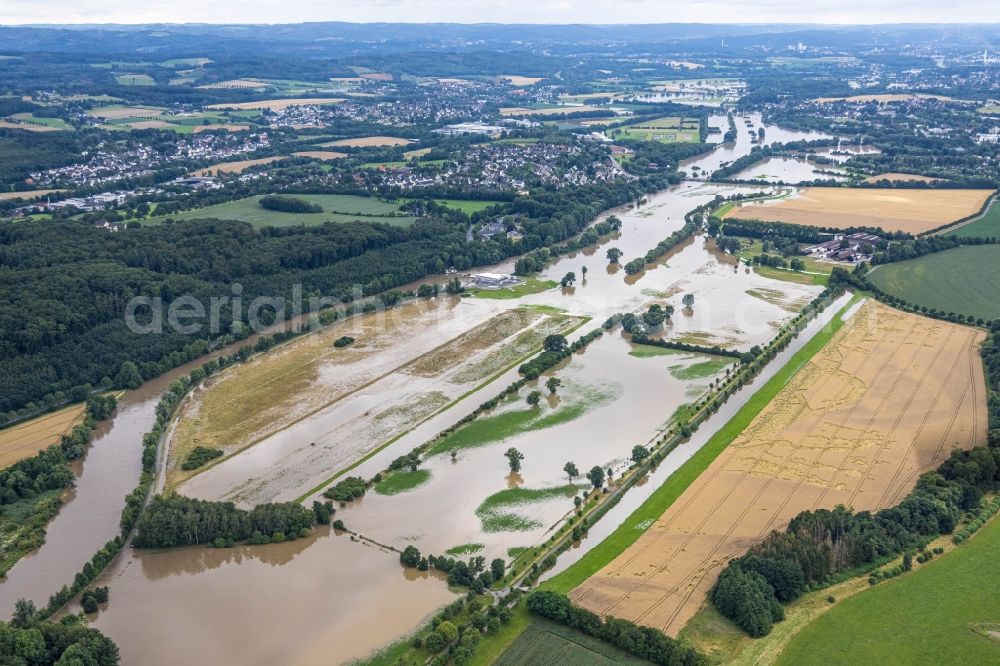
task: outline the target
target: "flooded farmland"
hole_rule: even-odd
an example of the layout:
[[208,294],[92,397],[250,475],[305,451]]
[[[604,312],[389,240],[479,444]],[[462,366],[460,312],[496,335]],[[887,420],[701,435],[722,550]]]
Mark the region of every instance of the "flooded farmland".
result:
[[[733,142],[720,144],[710,153],[682,161],[679,166],[690,173],[694,172],[696,177],[707,179],[716,170],[749,153],[754,146],[767,146],[779,142],[784,143],[795,141],[829,139],[834,137],[823,132],[794,130],[764,123],[759,112],[734,116],[737,133],[737,139]],[[759,131],[764,130],[763,140],[759,140]],[[723,133],[728,130],[728,121],[723,126]],[[719,123],[710,119],[710,123]]]
[[770,157],[735,174],[731,178],[738,181],[754,180],[774,183],[795,184],[817,180],[832,180],[840,182],[847,180],[846,174],[835,167],[814,163],[805,156],[800,157]]
[[[767,190],[763,188],[688,181],[614,212],[623,221],[622,230],[594,246],[558,259],[539,277],[557,281],[570,270],[578,276],[575,284],[509,300],[442,297],[396,309],[403,315],[374,324],[357,317],[257,358],[247,368],[279,358],[265,385],[240,383],[242,366],[214,378],[187,401],[176,437],[188,437],[190,445],[212,435],[232,453],[249,444],[253,446],[188,479],[179,478],[181,492],[199,497],[233,499],[242,503],[295,499],[389,441],[351,473],[367,477],[462,418],[517,377],[515,365],[528,335],[533,346],[550,327],[583,325],[574,336],[597,327],[611,314],[638,310],[652,303],[673,304],[678,311],[657,336],[742,350],[764,342],[820,288],[770,280],[736,266],[703,235],[695,236],[632,277],[604,256],[611,246],[623,251],[622,263],[641,255],[684,224],[684,213],[720,195]],[[110,586],[113,601],[93,622],[119,644],[126,664],[221,660],[243,663],[334,663],[361,657],[410,631],[453,596],[441,580],[401,569],[396,554],[319,528],[310,537],[282,544],[226,549],[192,548],[160,552],[126,550],[96,583]],[[679,407],[696,399],[727,364],[720,359],[686,354],[640,354],[616,329],[550,372],[564,381],[556,396],[546,396],[526,427],[485,443],[431,456],[422,464],[428,479],[401,495],[371,493],[337,513],[353,531],[394,547],[416,544],[424,551],[440,553],[460,545],[481,544],[480,553],[496,556],[543,541],[551,528],[572,508],[572,488],[561,467],[570,459],[583,471],[594,465],[622,469],[633,446],[654,439]],[[21,595],[41,603],[116,532],[123,499],[138,477],[141,434],[150,428],[157,397],[185,367],[126,395],[114,420],[99,431],[84,463],[75,496],[53,522],[43,549],[19,563],[0,586],[0,599],[9,609]],[[218,424],[217,434],[204,430],[200,417],[253,398],[262,413]],[[512,475],[501,452],[514,445],[526,455],[520,474]],[[496,415],[527,410],[521,397],[497,408]],[[357,338],[356,345],[332,352],[331,342],[342,334]],[[611,530],[625,517],[613,512],[597,526]],[[749,132],[741,127],[737,150],[749,150]],[[729,147],[722,146],[699,160],[707,166]],[[492,323],[520,312],[498,335]],[[688,292],[696,298],[692,309],[681,308],[679,299]],[[511,272],[511,261],[486,270]],[[716,416],[735,408],[745,390]],[[156,613],[157,622],[135,623]]]

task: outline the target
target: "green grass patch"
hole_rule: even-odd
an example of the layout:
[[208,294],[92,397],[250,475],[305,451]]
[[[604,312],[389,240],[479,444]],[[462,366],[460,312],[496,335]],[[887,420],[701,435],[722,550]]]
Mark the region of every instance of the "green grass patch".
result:
[[507,549],[506,553],[509,558],[515,558],[528,549],[527,547],[512,547]]
[[558,282],[551,280],[543,280],[532,277],[515,286],[498,289],[487,289],[471,288],[467,291],[477,297],[481,298],[505,300],[510,299],[516,299],[524,296],[543,292],[559,286]]
[[[487,208],[500,202],[492,200],[442,199],[435,199],[436,203],[455,209],[459,210],[469,215]],[[436,160],[432,161],[420,161],[421,166],[432,163],[442,163],[446,160]],[[401,198],[399,201],[403,203],[410,201],[412,199]],[[404,162],[403,165],[408,164]]]
[[1000,317],[1000,258],[1000,245],[979,245],[959,247],[909,260],[880,266],[869,274],[871,282],[887,292],[920,306],[988,320]]
[[374,486],[374,490],[377,494],[384,495],[395,495],[412,490],[428,481],[431,476],[431,472],[424,469],[418,469],[414,471],[396,471],[385,478]]
[[[259,204],[260,196],[256,196],[183,212],[170,216],[178,220],[217,218],[244,221],[256,227],[272,226],[279,227],[304,225],[315,226],[328,222],[343,222],[366,221],[383,223],[398,226],[410,226],[415,218],[408,216],[395,216],[400,205],[375,198],[350,195],[314,194],[295,194],[290,196],[320,205],[323,209],[323,213],[293,213],[263,209]],[[150,218],[147,222],[154,223],[166,218]]]
[[715,376],[721,372],[727,367],[733,364],[733,360],[729,360],[720,358],[712,358],[712,359],[688,365],[676,365],[669,368],[671,375],[675,378],[681,380],[688,380],[703,379]]
[[469,543],[453,547],[446,550],[446,554],[454,556],[470,555],[481,551],[485,548],[484,544],[478,543]]
[[649,662],[638,658],[616,647],[571,628],[552,622],[543,618],[535,618],[520,636],[494,663],[498,666],[519,666],[525,664],[571,664],[575,666],[611,666],[617,664],[623,664],[627,666],[651,664]]
[[941,235],[953,235],[961,237],[1000,237],[1000,205],[994,200],[983,215],[967,224],[959,227],[953,231],[945,231]]
[[1000,645],[975,632],[975,624],[1000,622],[1000,598],[992,581],[1000,578],[1000,521],[993,520],[972,539],[940,559],[936,558],[912,573],[884,583],[841,602],[807,626],[791,640],[777,661],[778,665],[823,664],[1000,664]]
[[768,266],[757,266],[753,268],[758,274],[771,279],[808,285],[824,286],[828,283],[829,275],[817,275],[785,269],[781,269]]
[[685,353],[678,350],[658,347],[650,345],[634,344],[628,355],[639,358],[652,358],[656,357],[680,355]]
[[150,75],[144,74],[123,74],[115,76],[117,83],[124,86],[151,86],[155,85],[155,80]]
[[609,563],[637,540],[645,532],[752,421],[759,413],[821,348],[826,345],[843,324],[842,314],[860,297],[856,295],[841,311],[808,342],[764,385],[746,403],[708,442],[675,472],[609,536],[567,569],[541,584],[542,588],[567,593]]
[[657,141],[663,143],[696,143],[700,141],[699,118],[685,118],[669,116],[639,122],[619,128],[609,130],[605,133],[613,139],[629,139],[634,140]]
[[[435,442],[427,451],[427,456],[443,454],[456,450],[482,446],[507,439],[528,431],[550,428],[577,419],[589,410],[607,403],[618,397],[620,391],[611,391],[606,387],[573,386],[566,383],[560,391],[562,400],[556,408],[539,407],[523,409],[510,409],[471,421],[446,437]],[[522,397],[513,399],[520,401]]]

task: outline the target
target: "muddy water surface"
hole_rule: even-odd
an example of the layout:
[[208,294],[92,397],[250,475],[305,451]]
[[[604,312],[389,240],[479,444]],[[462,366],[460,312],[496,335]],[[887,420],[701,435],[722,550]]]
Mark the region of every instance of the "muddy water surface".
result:
[[228,549],[187,548],[162,552],[127,551],[96,583],[112,587],[112,602],[98,614],[92,625],[109,635],[120,647],[123,664],[228,664],[255,665],[288,664],[312,665],[341,663],[363,656],[417,625],[437,608],[457,598],[435,575],[402,569],[397,554],[359,543],[324,528],[308,538],[280,544]]

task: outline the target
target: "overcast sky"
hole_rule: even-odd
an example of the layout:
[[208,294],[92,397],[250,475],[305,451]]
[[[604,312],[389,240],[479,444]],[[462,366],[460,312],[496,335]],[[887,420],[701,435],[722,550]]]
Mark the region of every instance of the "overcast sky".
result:
[[1000,22],[999,0],[809,0],[341,0],[173,0],[155,2],[128,0],[0,0],[0,24],[207,22],[212,23],[289,23],[313,21],[392,22],[602,23],[740,22],[767,23],[783,22],[802,23]]

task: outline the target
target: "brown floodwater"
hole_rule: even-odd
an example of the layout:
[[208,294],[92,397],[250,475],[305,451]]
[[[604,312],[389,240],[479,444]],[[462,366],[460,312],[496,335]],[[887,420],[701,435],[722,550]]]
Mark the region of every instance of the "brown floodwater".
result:
[[280,544],[226,549],[188,548],[157,552],[127,550],[95,583],[111,587],[111,603],[94,617],[91,625],[110,636],[120,647],[123,664],[201,664],[208,663],[252,665],[287,664],[335,664],[361,657],[419,625],[439,607],[457,598],[435,574],[406,570],[399,564],[398,555],[323,528],[306,538]]
[[[707,179],[717,169],[749,153],[754,146],[760,145],[767,146],[777,142],[786,143],[792,141],[828,139],[833,136],[817,131],[803,131],[790,129],[764,123],[759,112],[749,114],[738,114],[734,116],[737,132],[737,138],[734,142],[719,144],[712,152],[680,162],[680,168],[691,173],[694,166],[698,167],[698,177]],[[762,143],[754,142],[760,128],[764,129],[765,135]],[[723,130],[723,135],[729,128],[727,120]]]
[[[833,165],[817,164],[809,160],[806,156],[796,157],[770,157],[731,176],[735,180],[763,180],[768,182],[794,184],[821,179],[828,180],[842,181],[846,180],[846,174]],[[838,171],[839,176],[828,173],[822,173],[818,171]]]
[[[431,612],[454,597],[440,581],[426,575],[415,580],[399,566],[397,556],[319,531],[311,538],[284,544],[221,550],[195,548],[158,553],[125,551],[98,581],[110,585],[112,602],[94,621],[120,645],[125,662],[146,664],[221,661],[228,663],[334,663],[361,656],[412,630]],[[637,438],[651,437],[680,400],[690,400],[689,389],[670,376],[662,359],[637,359],[624,354],[626,341],[609,335],[560,370],[584,386],[616,384],[616,398],[564,425],[526,435],[519,445],[533,448],[519,479],[510,479],[494,446],[461,452],[456,471],[436,459],[429,464],[444,483],[426,483],[427,498],[420,503],[429,512],[450,508],[456,513],[453,532],[442,517],[426,528],[426,543],[456,545],[455,539],[473,537],[480,526],[473,512],[477,499],[516,482],[530,488],[555,483],[567,455],[579,458],[578,465],[615,463],[626,455]],[[605,248],[617,245],[626,253],[623,262],[640,255],[683,224],[683,213],[716,195],[756,189],[688,181],[649,197],[646,206],[616,212],[625,224],[619,237],[560,260],[544,274],[556,279],[569,270],[591,269],[571,290],[554,290],[513,301],[478,302],[474,307],[495,311],[523,303],[556,306],[600,321],[609,314],[639,307],[684,280],[696,294],[695,315],[710,318],[693,328],[725,327],[734,320],[732,302],[710,294],[727,294],[727,300],[746,289],[714,264],[725,265],[698,239],[628,282],[622,271],[606,269]],[[45,545],[19,562],[0,584],[0,605],[10,609],[19,596],[41,603],[72,577],[101,545],[116,534],[124,497],[138,481],[142,434],[151,427],[156,401],[172,380],[208,360],[203,357],[125,395],[113,420],[101,426],[79,469],[78,484],[58,516],[50,524]],[[358,472],[383,468],[388,461],[451,424],[517,375],[513,369],[484,389],[423,423],[365,463]],[[351,508],[343,516],[378,535],[387,530],[393,511],[386,498],[371,495],[371,515]],[[540,520],[558,519],[566,502],[532,507]],[[471,494],[468,503],[454,501],[438,489],[453,486]],[[712,277],[734,286],[717,292],[695,290]],[[509,534],[490,546],[521,545],[533,535]],[[750,148],[739,141],[736,147],[719,147],[735,158]],[[461,480],[462,475],[490,484],[479,490]],[[408,511],[409,493],[396,497],[399,511]],[[749,303],[761,300],[744,294]]]
[[83,459],[75,463],[77,478],[75,486],[66,496],[66,503],[48,526],[45,542],[41,548],[21,559],[0,582],[0,614],[10,615],[16,600],[23,597],[43,606],[51,594],[72,581],[75,575],[105,543],[117,534],[125,496],[138,484],[141,468],[142,435],[149,430],[155,420],[155,407],[162,393],[168,389],[171,382],[216,356],[230,353],[256,339],[257,335],[179,367],[126,393],[120,401],[112,418],[99,424]]

